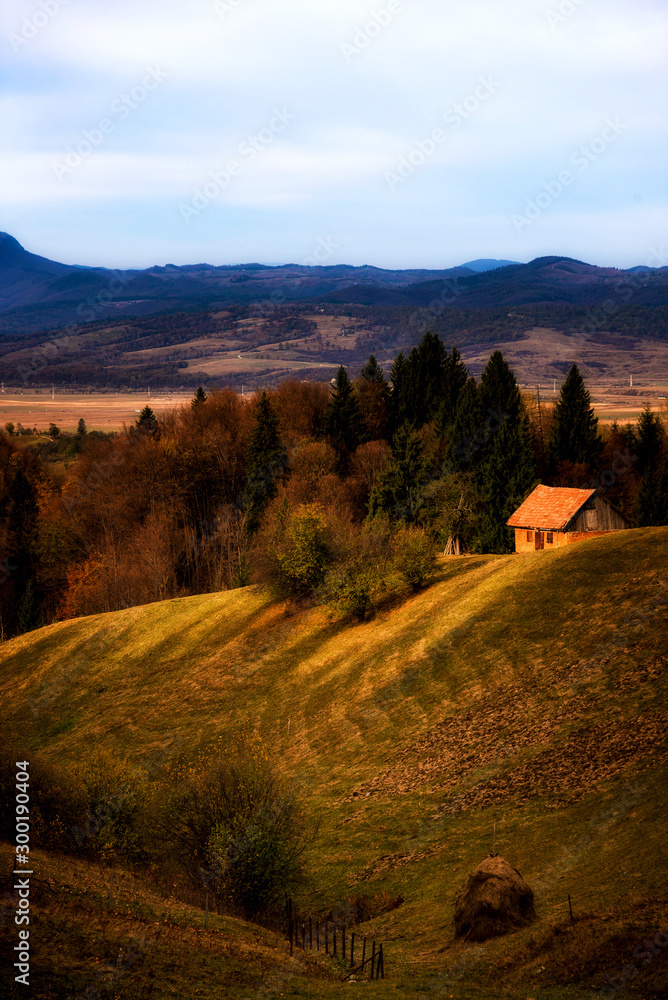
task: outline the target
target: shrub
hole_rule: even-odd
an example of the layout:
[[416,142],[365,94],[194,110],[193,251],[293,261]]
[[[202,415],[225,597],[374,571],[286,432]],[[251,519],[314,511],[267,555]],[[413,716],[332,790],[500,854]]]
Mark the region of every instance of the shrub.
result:
[[303,598],[314,593],[323,583],[327,567],[332,559],[328,538],[329,531],[322,507],[317,504],[301,504],[292,510],[287,502],[283,501],[275,511],[273,517],[258,537],[255,551],[257,568],[260,581],[268,584],[279,597]]
[[163,847],[169,857],[183,868],[193,886],[201,887],[204,882],[213,893],[218,905],[249,918],[267,911],[298,887],[302,876],[302,856],[307,843],[303,817],[296,797],[275,774],[267,752],[258,738],[240,738],[233,750],[219,746],[207,752],[198,770],[191,769],[182,774],[164,809],[161,824]]
[[395,538],[394,547],[394,567],[404,580],[415,591],[419,590],[427,579],[433,574],[436,560],[435,544],[422,529],[408,528],[398,532]]

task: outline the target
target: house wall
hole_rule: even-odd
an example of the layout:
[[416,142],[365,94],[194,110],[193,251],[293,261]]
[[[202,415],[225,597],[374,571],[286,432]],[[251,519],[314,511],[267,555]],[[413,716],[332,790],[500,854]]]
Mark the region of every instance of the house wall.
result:
[[[595,530],[593,531],[586,531],[552,532],[552,542],[548,543],[547,532],[543,532],[545,551],[577,542],[584,539],[605,535],[611,532],[604,530]],[[531,531],[531,539],[527,539],[527,529],[521,529],[515,528],[515,551],[518,553],[535,552],[535,532]]]
[[618,530],[623,530],[628,527],[627,523],[621,515],[602,497],[596,496],[593,502],[587,506],[569,526],[570,533],[596,532],[597,533]]

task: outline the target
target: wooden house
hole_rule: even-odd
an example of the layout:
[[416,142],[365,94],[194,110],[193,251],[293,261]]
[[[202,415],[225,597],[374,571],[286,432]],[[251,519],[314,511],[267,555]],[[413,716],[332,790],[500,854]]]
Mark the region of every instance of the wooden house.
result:
[[506,523],[515,530],[515,552],[534,551],[558,547],[588,538],[628,528],[629,524],[625,517],[607,500],[594,489],[559,488],[539,485],[513,514]]

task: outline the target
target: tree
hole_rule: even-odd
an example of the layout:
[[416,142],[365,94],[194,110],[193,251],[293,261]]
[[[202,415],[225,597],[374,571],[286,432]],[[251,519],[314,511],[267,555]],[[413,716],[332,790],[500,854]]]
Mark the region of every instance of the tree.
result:
[[87,432],[84,418],[80,418],[77,425],[77,431],[76,433],[78,438],[84,438]]
[[392,389],[390,400],[390,428],[393,435],[404,423],[410,421],[412,409],[410,370],[408,362],[403,353],[399,352],[392,365],[390,376],[390,381]]
[[195,395],[191,402],[191,407],[193,411],[205,403],[207,398],[207,395],[202,386],[199,386],[196,391]]
[[639,416],[636,435],[636,453],[638,461],[637,468],[641,476],[655,465],[660,455],[665,436],[663,425],[660,416],[652,412],[651,406],[648,402]]
[[394,541],[394,566],[405,581],[413,590],[418,591],[432,574],[436,563],[435,543],[422,529],[414,528],[408,528],[399,531]]
[[380,513],[387,514],[392,520],[407,523],[415,522],[422,500],[422,491],[429,477],[429,463],[424,454],[424,447],[421,435],[407,422],[395,433],[391,448],[391,458],[386,468],[380,475],[378,482],[371,491],[368,506],[368,515],[373,518]]
[[360,411],[366,439],[370,441],[377,441],[386,438],[388,433],[389,411],[389,389],[383,372],[377,362],[375,356],[371,355],[366,365],[362,368],[356,388]]
[[60,429],[55,423],[51,422],[49,425],[49,429],[48,433],[51,438],[55,440],[60,436]]
[[326,433],[339,458],[339,466],[342,471],[346,468],[350,454],[356,449],[362,438],[362,422],[355,391],[344,366],[339,366],[325,417]]
[[536,468],[533,453],[529,418],[513,373],[498,350],[491,356],[481,378],[480,395],[488,420],[488,433],[481,447],[481,456],[476,471],[477,489],[481,504],[481,514],[475,544],[476,551],[484,552],[512,552],[512,533],[505,522],[536,482]]
[[135,425],[137,430],[142,434],[149,436],[158,436],[158,421],[153,411],[147,404],[142,410],[139,417],[136,421]]
[[250,436],[247,452],[247,482],[243,497],[243,506],[248,515],[247,527],[251,534],[258,530],[261,517],[268,503],[276,495],[278,482],[286,474],[287,460],[279,432],[279,419],[266,392],[263,392],[254,412],[256,424]]
[[550,469],[554,472],[561,462],[581,463],[591,469],[598,460],[602,445],[598,432],[598,421],[594,414],[589,395],[577,365],[573,364],[561,389],[560,396],[555,408],[554,418],[548,448]]

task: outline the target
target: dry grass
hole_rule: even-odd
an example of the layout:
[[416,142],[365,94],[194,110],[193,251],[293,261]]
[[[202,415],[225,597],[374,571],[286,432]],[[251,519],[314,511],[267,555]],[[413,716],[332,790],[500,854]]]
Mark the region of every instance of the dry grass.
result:
[[[254,588],[178,600],[54,625],[0,646],[0,692],[7,721],[20,728],[25,745],[64,763],[94,745],[148,767],[163,754],[194,755],[208,741],[247,727],[260,732],[278,766],[298,783],[310,813],[321,817],[321,837],[308,857],[314,883],[299,905],[319,912],[349,898],[361,882],[366,895],[402,896],[405,904],[365,924],[369,934],[386,943],[386,965],[394,980],[377,988],[412,997],[422,985],[441,997],[535,997],[533,965],[508,965],[501,988],[489,969],[564,920],[569,892],[579,913],[623,915],[631,898],[665,899],[668,856],[664,802],[668,791],[666,752],[666,648],[668,528],[630,531],[527,557],[468,557],[441,561],[435,584],[357,626],[332,623],[318,607],[291,614]],[[497,830],[497,848],[535,890],[538,921],[534,927],[480,946],[453,942],[452,903],[470,872],[491,847],[493,821]],[[583,997],[602,970],[603,954],[595,951],[583,979],[572,983],[556,973],[540,993],[541,1000]],[[308,996],[331,995],[322,983]]]

